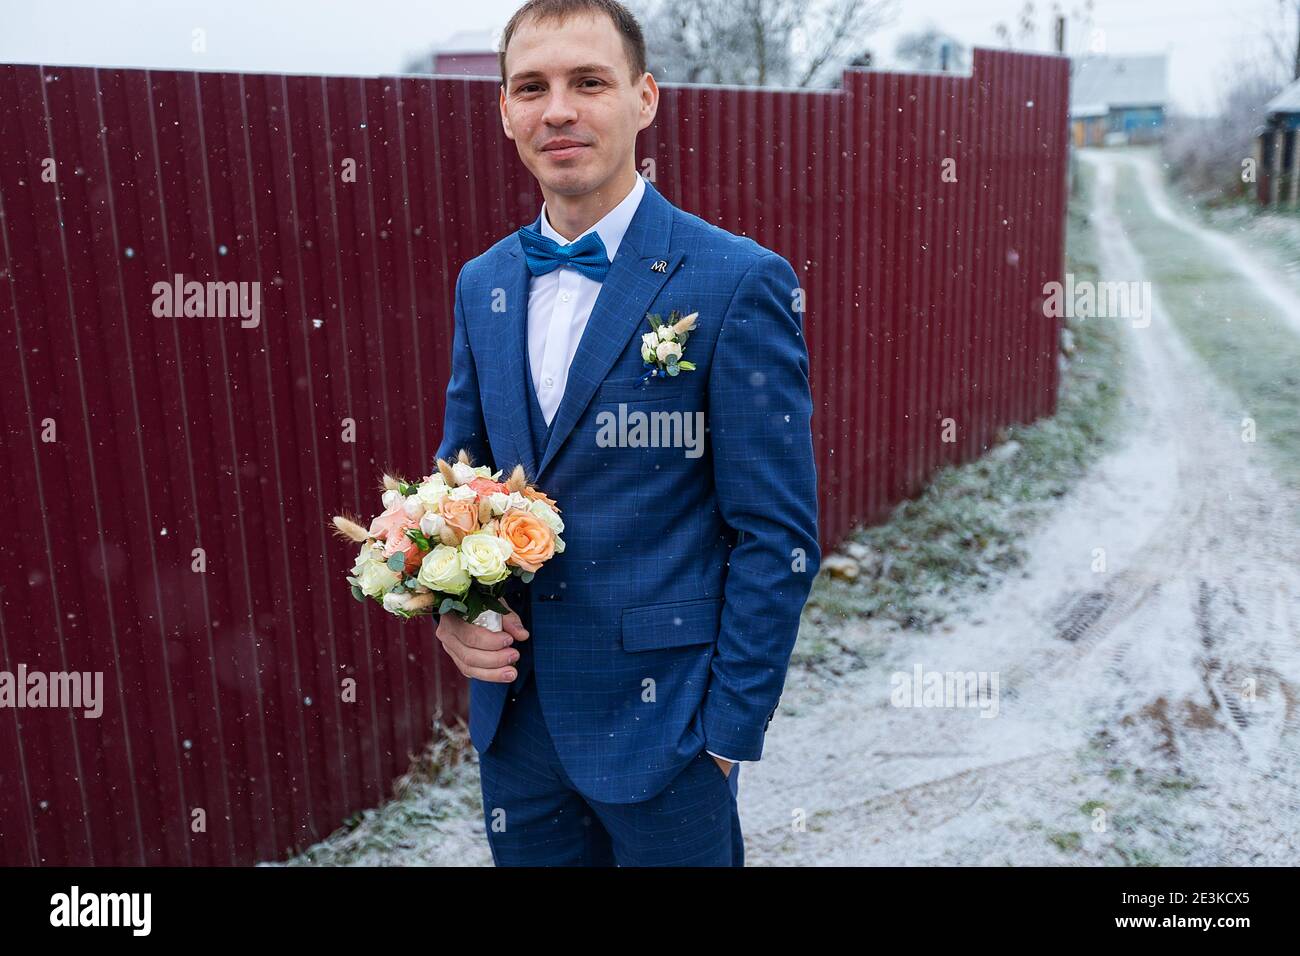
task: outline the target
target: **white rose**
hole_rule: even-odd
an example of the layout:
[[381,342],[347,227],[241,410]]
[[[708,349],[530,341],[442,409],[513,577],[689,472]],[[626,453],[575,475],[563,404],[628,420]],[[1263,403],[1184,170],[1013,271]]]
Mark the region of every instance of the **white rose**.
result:
[[644,347],[648,347],[652,350],[657,346],[659,339],[655,331],[646,332],[642,337],[642,343]]
[[394,489],[390,489],[385,491],[381,497],[385,510],[391,510],[402,500],[402,496],[400,492]]
[[452,465],[453,478],[458,486],[466,484],[478,476],[477,470],[462,462],[457,462]]
[[556,535],[564,531],[564,522],[556,512],[545,502],[541,500],[532,500],[528,506],[528,510],[545,522]]
[[427,537],[435,540],[440,539],[442,530],[445,525],[445,519],[438,513],[434,511],[428,511],[421,517],[419,527],[421,532]]
[[414,520],[420,519],[425,512],[425,505],[417,495],[412,495],[405,498],[403,504],[403,509],[408,517]]
[[445,481],[440,473],[418,486],[417,491],[418,496],[425,506],[426,510],[432,510],[436,509],[440,501],[449,491]]
[[403,608],[406,602],[406,593],[399,591],[394,591],[384,595],[383,600],[383,608],[390,613]]
[[554,552],[557,554],[563,553],[566,545],[560,537],[556,536],[554,544]]
[[659,327],[657,331],[659,340],[664,341],[670,341],[674,336],[674,332],[671,325],[664,324]]
[[489,585],[497,583],[510,576],[511,572],[505,561],[513,554],[513,548],[508,540],[489,534],[478,532],[465,536],[461,541],[461,560],[465,570],[482,584]]
[[521,492],[512,492],[508,494],[500,492],[495,492],[487,497],[494,516],[499,516],[511,509],[528,509],[529,501]]
[[679,358],[682,353],[682,349],[679,343],[668,341],[664,341],[659,344],[656,351],[657,357],[662,361],[666,363],[672,358]]
[[656,353],[654,347],[647,345],[642,346],[641,354],[643,361],[650,362],[654,361]]
[[423,559],[416,579],[420,585],[431,590],[462,596],[468,589],[471,582],[457,549],[448,545],[438,544]]
[[449,497],[454,500],[475,499],[478,497],[477,492],[472,488],[466,485],[459,485],[449,491]]

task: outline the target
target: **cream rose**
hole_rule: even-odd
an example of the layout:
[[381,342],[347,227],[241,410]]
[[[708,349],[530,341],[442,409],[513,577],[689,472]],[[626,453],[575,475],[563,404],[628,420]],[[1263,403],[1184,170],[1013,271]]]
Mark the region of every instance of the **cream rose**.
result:
[[682,349],[679,343],[670,341],[659,342],[655,353],[660,360],[666,363],[672,358],[679,358],[682,353]]
[[423,558],[417,578],[419,584],[431,590],[458,595],[464,594],[469,588],[471,581],[457,549],[448,545],[438,544]]
[[417,495],[427,510],[435,510],[441,500],[450,490],[441,474],[439,474],[420,484],[417,489]]
[[670,341],[674,336],[673,326],[665,324],[659,327],[657,331],[658,339],[661,341]]
[[365,596],[375,598],[380,598],[398,584],[401,577],[399,573],[388,568],[380,556],[376,556],[358,569],[354,569],[354,575],[357,581],[357,585]]
[[511,571],[506,562],[513,552],[510,542],[493,534],[480,532],[467,535],[461,541],[461,560],[466,571],[482,584],[491,585],[499,582],[510,576]]
[[546,523],[556,535],[564,531],[564,522],[552,508],[544,502],[539,500],[534,500],[528,503],[527,509]]

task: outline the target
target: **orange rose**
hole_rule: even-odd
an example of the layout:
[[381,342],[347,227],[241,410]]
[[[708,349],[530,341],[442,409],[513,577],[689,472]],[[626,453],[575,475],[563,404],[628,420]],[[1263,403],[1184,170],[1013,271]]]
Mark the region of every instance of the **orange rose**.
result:
[[467,486],[474,489],[479,499],[487,497],[494,493],[499,492],[505,494],[509,494],[508,488],[505,484],[482,477],[478,477],[467,483]]
[[423,555],[418,545],[405,534],[406,528],[418,528],[418,522],[411,521],[405,527],[392,529],[388,535],[383,553],[386,560],[395,553],[403,553],[405,560],[405,573],[409,575],[413,574],[419,569]]
[[449,494],[439,501],[439,512],[445,520],[447,525],[460,537],[478,531],[479,504],[477,499],[454,499]]
[[514,553],[506,563],[530,572],[536,572],[542,564],[554,555],[555,536],[550,527],[541,519],[530,512],[515,508],[504,512],[499,521],[498,536],[507,539],[514,548]]

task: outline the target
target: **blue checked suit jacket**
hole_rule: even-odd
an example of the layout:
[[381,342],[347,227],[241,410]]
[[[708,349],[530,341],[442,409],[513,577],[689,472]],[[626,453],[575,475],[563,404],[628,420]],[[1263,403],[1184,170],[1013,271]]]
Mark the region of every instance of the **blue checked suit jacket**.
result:
[[[577,788],[593,800],[624,804],[654,797],[702,748],[740,760],[757,760],[781,694],[803,607],[821,561],[807,353],[795,272],[783,257],[675,207],[648,182],[580,339],[544,455],[535,461],[528,416],[527,311],[530,278],[519,238],[514,232],[462,267],[457,283],[452,363],[439,456],[450,461],[462,446],[481,464],[509,473],[516,463],[562,508],[565,547],[526,586],[514,579],[506,599],[528,625],[531,638],[516,645],[532,667],[546,724],[564,768]],[[696,370],[639,382],[646,369],[639,351],[648,313],[667,314],[699,312],[683,353]],[[511,685],[471,679],[470,735],[478,752],[489,748]],[[700,419],[706,429],[693,449],[672,425]]]

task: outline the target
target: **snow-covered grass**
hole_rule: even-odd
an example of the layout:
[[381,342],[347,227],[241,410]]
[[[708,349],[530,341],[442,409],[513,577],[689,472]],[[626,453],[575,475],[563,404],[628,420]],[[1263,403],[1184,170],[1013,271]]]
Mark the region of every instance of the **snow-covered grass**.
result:
[[1241,420],[1254,419],[1258,441],[1280,455],[1279,476],[1300,489],[1300,336],[1279,314],[1275,303],[1243,275],[1240,268],[1194,232],[1172,229],[1153,212],[1150,185],[1141,179],[1138,164],[1122,164],[1117,173],[1117,200],[1127,212],[1124,229],[1145,263],[1147,274],[1141,277],[1156,284],[1169,312],[1190,345],[1241,401]]
[[288,866],[390,866],[395,865],[486,866],[492,863],[485,835],[477,757],[464,727],[440,727],[406,773],[394,783],[392,799],[378,808],[365,810],[351,817],[336,832],[282,864]]
[[[1057,415],[1003,430],[1003,441],[974,462],[942,468],[918,497],[899,504],[885,524],[855,530],[838,550],[857,558],[861,571],[852,582],[823,572],[814,583],[794,659],[805,666],[854,667],[853,659],[872,654],[867,648],[846,646],[838,624],[861,618],[883,618],[907,628],[929,629],[966,598],[984,590],[999,577],[1021,566],[1026,556],[1020,542],[1107,446],[1118,403],[1119,364],[1123,361],[1121,338],[1113,322],[1069,319],[1065,336],[1068,354],[1059,389]],[[1067,268],[1079,281],[1097,279],[1097,249],[1088,222],[1090,169],[1080,169],[1079,191],[1070,203],[1067,238]]]

